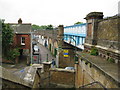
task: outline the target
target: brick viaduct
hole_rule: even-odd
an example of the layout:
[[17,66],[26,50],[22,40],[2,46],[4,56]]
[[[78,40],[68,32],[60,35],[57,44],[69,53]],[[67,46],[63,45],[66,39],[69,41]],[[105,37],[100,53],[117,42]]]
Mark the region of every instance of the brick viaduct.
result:
[[[120,17],[116,15],[116,16],[111,17],[104,19],[103,18],[103,13],[101,12],[92,12],[88,14],[85,19],[87,20],[87,35],[84,46],[85,46],[85,50],[83,51],[63,41],[64,35],[64,29],[63,25],[58,26],[58,29],[56,30],[42,30],[37,32],[39,35],[40,33],[40,39],[42,40],[38,41],[45,46],[45,42],[47,42],[47,46],[46,46],[56,58],[57,65],[58,69],[56,68],[49,71],[52,73],[57,76],[51,77],[52,81],[50,82],[55,83],[59,83],[66,84],[62,81],[64,81],[70,85],[72,84],[73,85],[74,83],[74,87],[79,88],[85,87],[90,88],[116,88],[120,87],[119,74],[120,46],[120,37],[119,39],[120,31],[120,27],[119,29],[120,23]],[[59,73],[59,68],[64,68],[68,66],[76,67],[75,68],[75,72],[71,72],[63,73],[65,71],[61,69]],[[96,48],[98,53],[98,56],[94,56],[90,55],[90,53],[93,48]],[[64,57],[64,50],[68,50],[68,57]],[[75,77],[73,78],[68,79],[68,74],[71,77]],[[58,80],[59,76],[61,79]],[[24,82],[27,84],[30,84],[28,83]],[[27,88],[31,88],[29,87],[27,86]],[[111,59],[112,61],[112,62],[110,61]]]
[[[90,12],[85,18],[87,21],[87,36],[85,40],[85,45],[84,43],[85,50],[83,51],[81,51],[77,48],[75,51],[75,47],[63,41],[64,32],[64,28],[62,25],[58,26],[58,29],[56,30],[44,30],[38,31],[38,33],[39,35],[40,33],[42,41],[47,40],[48,44],[47,48],[55,55],[57,64],[58,67],[63,68],[69,66],[75,66],[76,70],[76,77],[75,86],[78,88],[85,85],[96,82],[98,84],[92,87],[101,87],[101,85],[102,85],[107,88],[113,88],[120,87],[119,77],[118,70],[119,72],[120,48],[120,31],[119,27],[120,23],[120,17],[117,15],[112,17],[104,18],[103,20],[103,13],[101,12]],[[96,48],[98,52],[98,56],[94,56],[90,55],[89,54],[93,48]],[[69,57],[64,57],[64,50],[66,50],[66,48],[69,52]],[[77,64],[75,64],[75,55],[77,55]],[[111,61],[115,63],[108,62],[110,61],[108,60],[113,60]],[[44,45],[43,41],[41,44],[43,44]]]

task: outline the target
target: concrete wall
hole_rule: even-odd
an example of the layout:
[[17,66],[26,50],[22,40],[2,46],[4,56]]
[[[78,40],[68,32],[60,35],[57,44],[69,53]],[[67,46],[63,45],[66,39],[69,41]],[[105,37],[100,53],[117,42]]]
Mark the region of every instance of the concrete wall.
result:
[[[2,68],[2,75],[0,75],[1,76],[0,79],[2,79],[2,88],[8,88],[6,89],[11,88],[19,88],[17,89],[22,88],[26,89],[39,88],[40,86],[40,82],[41,84],[40,79],[41,81],[40,73],[38,72],[41,72],[41,68],[40,70],[39,67],[37,68],[34,66],[30,68],[28,72],[24,75],[24,73],[19,75],[14,75],[13,73],[6,69],[1,67],[0,68]],[[33,71],[30,71],[31,70]]]
[[61,86],[68,87],[69,88],[74,87],[75,79],[75,72],[72,70],[68,70],[57,68],[51,68],[50,71],[50,77],[51,75],[50,80],[50,84],[55,84],[59,86],[60,85]]
[[21,88],[19,87],[25,88],[23,87],[31,88],[32,86],[30,83],[20,78],[9,71],[4,68],[1,67],[0,68],[2,68],[2,77],[1,76],[0,78],[2,78],[2,81],[3,88],[13,88],[11,87],[16,88]]
[[2,89],[18,89],[16,88],[21,89],[31,89],[31,88],[17,83],[9,81],[9,80],[2,79]]

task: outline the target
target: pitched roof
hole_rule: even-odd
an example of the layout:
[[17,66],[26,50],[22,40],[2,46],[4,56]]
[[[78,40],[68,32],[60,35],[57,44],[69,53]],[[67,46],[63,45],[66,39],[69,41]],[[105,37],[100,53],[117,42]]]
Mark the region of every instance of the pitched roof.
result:
[[12,29],[13,27],[14,33],[20,34],[18,33],[23,34],[27,34],[31,33],[31,31],[32,27],[30,23],[16,24],[18,23],[8,23],[11,27]]

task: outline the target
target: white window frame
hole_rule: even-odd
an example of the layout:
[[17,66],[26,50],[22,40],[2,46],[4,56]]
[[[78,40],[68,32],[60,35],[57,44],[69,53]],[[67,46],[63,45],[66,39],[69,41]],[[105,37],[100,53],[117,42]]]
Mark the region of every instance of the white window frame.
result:
[[[21,45],[25,45],[25,37],[21,37]],[[24,43],[23,41],[24,39]]]

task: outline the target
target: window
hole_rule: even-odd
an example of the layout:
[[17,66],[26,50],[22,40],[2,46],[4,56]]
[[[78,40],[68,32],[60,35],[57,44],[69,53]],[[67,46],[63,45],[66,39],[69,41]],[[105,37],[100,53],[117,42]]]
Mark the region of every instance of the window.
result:
[[21,45],[25,45],[25,37],[21,37]]

